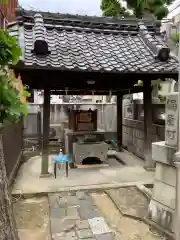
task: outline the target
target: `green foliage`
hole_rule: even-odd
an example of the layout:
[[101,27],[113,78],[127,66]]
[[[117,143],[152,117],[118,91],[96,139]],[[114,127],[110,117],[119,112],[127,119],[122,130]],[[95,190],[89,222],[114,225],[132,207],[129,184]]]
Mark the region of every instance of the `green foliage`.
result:
[[17,40],[13,37],[9,35],[7,31],[1,30],[0,31],[0,65],[3,66],[7,65],[11,60],[13,64],[16,64],[18,61],[21,54],[21,50],[18,45]]
[[159,20],[160,20],[165,17],[168,14],[168,10],[167,6],[173,2],[175,0],[127,0],[127,4],[130,9],[132,9],[136,17],[138,17],[138,18],[143,16],[145,12],[147,12],[151,14]]
[[0,124],[7,122],[12,122],[17,121],[20,117],[22,115],[27,115],[28,111],[28,106],[26,102],[26,98],[30,95],[29,94],[25,86],[24,88],[23,86],[20,78],[16,79],[16,78],[13,71],[8,68],[8,64],[11,62],[11,63],[16,64],[18,61],[21,54],[21,51],[15,38],[9,35],[7,31],[1,30],[0,31]]
[[[159,83],[155,83],[153,84],[152,85],[152,89],[156,87],[158,87],[159,92],[162,88],[161,84]],[[137,86],[142,87],[143,85],[143,81],[139,80],[138,81],[134,86]]]
[[137,86],[142,87],[143,85],[143,81],[139,80],[138,81],[134,86]]
[[178,32],[176,32],[172,34],[172,39],[176,44],[179,43],[179,39],[180,35]]
[[[175,0],[126,0],[127,5],[128,9],[132,10],[134,15],[138,18],[140,18],[145,14],[143,13],[148,13],[160,20],[165,17],[168,13],[168,8],[166,7],[174,1]],[[120,15],[120,16],[125,15],[126,17],[127,11],[126,9],[122,7],[121,0],[102,0],[101,7],[101,9],[103,13],[103,15],[116,17]]]
[[123,7],[119,0],[102,0],[101,5],[101,9],[103,13],[103,16],[116,17],[124,16],[128,16],[129,14],[126,9],[127,8]]
[[21,115],[27,115],[28,111],[27,104],[21,100],[21,99],[25,98],[29,96],[29,94],[26,89],[26,88],[21,92],[17,91],[15,87],[15,82],[16,80],[13,73],[9,71],[9,72],[2,71],[0,77],[0,123],[11,122],[17,121]]
[[8,2],[8,0],[0,0],[0,4],[7,4]]
[[158,97],[161,102],[166,102],[166,96],[163,96],[159,94]]

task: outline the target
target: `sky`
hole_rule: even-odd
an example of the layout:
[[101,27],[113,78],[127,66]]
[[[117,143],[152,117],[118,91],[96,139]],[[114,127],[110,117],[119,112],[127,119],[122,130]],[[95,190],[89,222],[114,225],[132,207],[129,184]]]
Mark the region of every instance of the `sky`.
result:
[[45,0],[19,0],[19,3],[23,8],[28,9],[45,11],[54,12],[66,13],[73,14],[85,15],[100,16],[101,14],[100,6],[101,0]]
[[[75,14],[84,15],[101,16],[101,12],[100,8],[101,0],[45,0],[19,0],[19,4],[24,8],[26,9],[30,9],[40,11],[58,12],[63,13]],[[180,12],[180,0],[175,0],[175,1],[169,9],[170,13],[168,17],[173,17],[171,16],[178,13],[176,12]],[[178,6],[179,4],[179,9],[173,9]]]
[[180,12],[180,0],[176,0],[173,2],[174,3],[170,5],[169,9],[169,13],[167,17],[170,18],[171,18]]

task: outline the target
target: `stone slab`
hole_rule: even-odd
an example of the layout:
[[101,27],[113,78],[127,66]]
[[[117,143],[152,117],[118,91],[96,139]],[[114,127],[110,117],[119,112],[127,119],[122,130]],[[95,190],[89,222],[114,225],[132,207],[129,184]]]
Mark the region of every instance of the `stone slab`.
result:
[[86,239],[94,237],[93,236],[93,234],[91,230],[89,229],[81,229],[83,230],[79,230],[78,229],[77,234],[80,240],[81,239]]
[[98,235],[103,234],[110,233],[111,231],[107,224],[106,223],[104,218],[102,217],[98,217],[96,218],[88,219],[89,224],[92,231],[94,235]]
[[176,147],[169,146],[165,144],[165,141],[160,141],[162,142],[153,142],[152,145],[152,159],[157,162],[159,162],[170,165],[173,165],[174,154],[176,153],[177,149]]
[[156,164],[155,179],[160,181],[164,183],[175,187],[176,185],[176,168],[173,166],[164,164],[157,162]]
[[96,235],[96,239],[99,240],[115,240],[115,238],[113,233],[108,233],[106,234]]
[[76,194],[77,199],[80,200],[86,200],[88,197],[87,193],[83,191],[77,191]]
[[50,208],[50,217],[53,218],[59,218],[60,219],[65,217],[66,215],[66,209],[64,208]]
[[83,206],[81,205],[79,209],[79,213],[81,221],[82,220],[87,220],[95,217],[99,217],[100,215],[99,211],[96,207],[92,206],[88,208],[88,207],[89,206],[84,204]]
[[80,219],[78,209],[77,207],[68,207],[66,213],[66,218],[69,219],[73,219],[77,220]]
[[76,228],[80,230],[83,229],[89,229],[90,227],[88,220],[77,220],[76,223]]
[[78,240],[78,237],[77,237],[75,232],[73,231],[69,232],[63,232],[56,234],[55,233],[52,237],[52,240]]
[[58,234],[56,233],[60,234],[61,233],[70,231],[76,227],[76,221],[75,221],[71,219],[55,219],[51,218],[50,222],[51,230],[52,234]]
[[58,199],[59,195],[57,194],[48,194],[48,196],[50,208],[59,208]]
[[89,196],[90,197],[86,200],[80,200],[80,204],[78,209],[80,218],[82,220],[87,220],[95,217],[99,217],[100,215],[99,211],[95,205],[91,197]]
[[157,180],[155,180],[154,185],[152,197],[155,200],[172,209],[172,210],[175,209],[175,187],[171,186]]
[[77,197],[75,196],[67,196],[69,195],[59,198],[59,203],[60,207],[76,206],[79,205],[79,201]]

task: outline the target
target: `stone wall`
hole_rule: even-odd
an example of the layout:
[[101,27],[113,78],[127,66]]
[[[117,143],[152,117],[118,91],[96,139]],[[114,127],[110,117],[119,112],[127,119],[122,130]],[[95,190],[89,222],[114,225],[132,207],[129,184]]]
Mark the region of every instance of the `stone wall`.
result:
[[151,202],[150,202],[148,214],[150,219],[154,221],[159,225],[169,231],[172,232],[174,231],[174,222],[175,202],[176,180],[176,168],[172,165],[168,165],[156,162],[156,169],[154,183],[153,193]]
[[[141,158],[144,158],[144,125],[143,121],[142,121],[131,119],[124,118],[123,123],[123,144],[126,149],[131,152],[137,156]],[[163,141],[165,137],[165,128],[163,125],[159,125],[155,124],[153,125],[152,142],[154,142]]]

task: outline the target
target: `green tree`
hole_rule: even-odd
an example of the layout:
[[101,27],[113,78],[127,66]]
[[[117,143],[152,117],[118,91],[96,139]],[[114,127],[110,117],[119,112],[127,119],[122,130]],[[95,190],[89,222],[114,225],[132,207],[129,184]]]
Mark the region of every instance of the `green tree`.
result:
[[[165,17],[168,13],[168,8],[166,7],[174,1],[175,0],[126,0],[127,6],[127,7],[130,11],[131,9],[135,17],[139,18],[143,17],[146,13],[150,14],[160,20]],[[121,0],[102,0],[101,7],[101,9],[103,13],[103,15],[116,17],[120,15],[123,15],[127,13],[127,10],[122,7]],[[124,13],[122,11],[118,11],[122,9],[123,9]],[[113,12],[112,10],[113,8]]]
[[175,0],[126,0],[128,8],[132,9],[133,11],[135,16],[139,18],[143,16],[145,14],[143,13],[148,13],[153,14],[151,15],[155,17],[159,20],[160,20],[166,16],[167,16],[168,12],[168,10],[167,6],[173,2]]
[[101,9],[103,13],[103,16],[113,17],[128,16],[129,14],[126,8],[122,6],[121,2],[117,0],[102,0],[101,5]]

